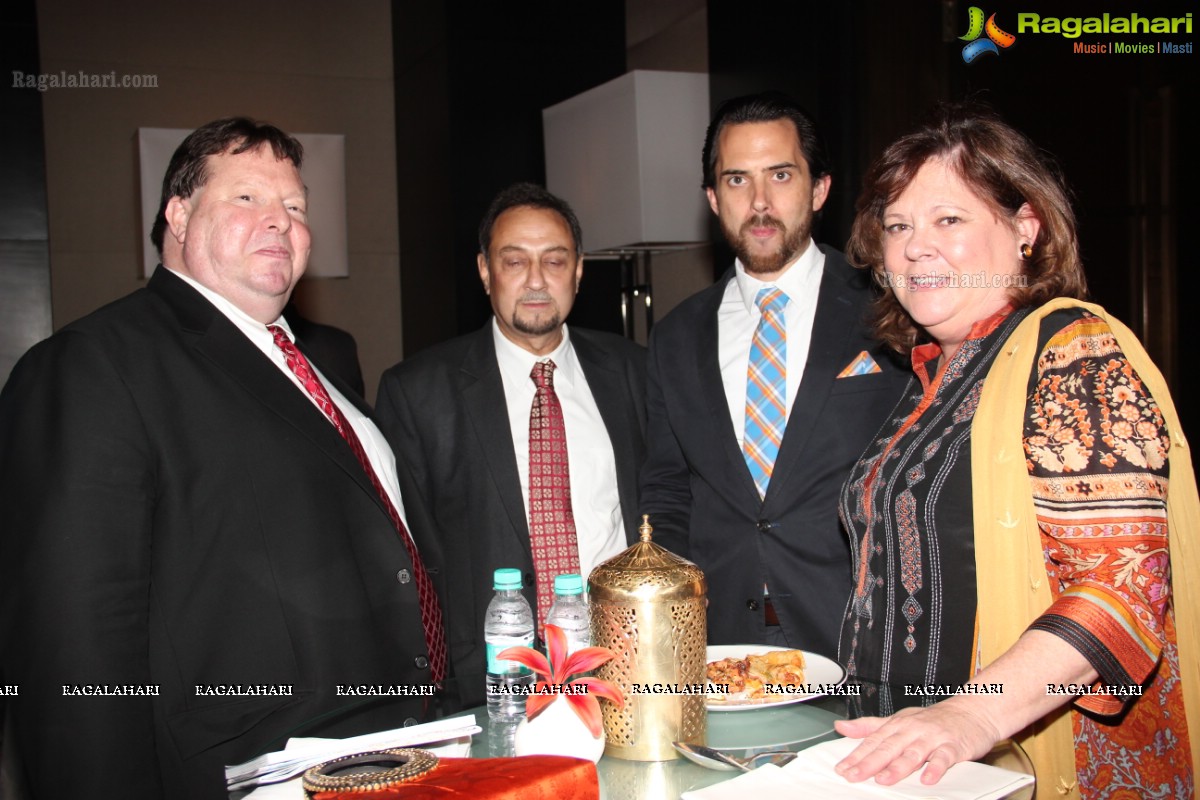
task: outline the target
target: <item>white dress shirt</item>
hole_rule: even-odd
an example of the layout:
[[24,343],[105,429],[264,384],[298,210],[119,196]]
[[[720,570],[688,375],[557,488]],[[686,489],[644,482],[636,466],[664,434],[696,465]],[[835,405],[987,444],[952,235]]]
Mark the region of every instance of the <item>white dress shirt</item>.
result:
[[[342,395],[328,379],[310,362],[312,368],[334,402],[355,431],[376,474],[407,528],[407,522],[399,487],[394,455],[384,436],[370,419]],[[171,270],[174,274],[197,290],[240,330],[274,365],[296,385],[301,393],[320,409],[300,380],[287,365],[283,352],[275,343],[273,335],[264,324],[253,319],[224,297],[177,270]],[[281,327],[294,343],[295,337],[286,320],[282,316],[271,324]]]
[[563,411],[568,453],[572,508],[576,527],[581,573],[585,580],[594,567],[626,548],[625,533],[617,486],[615,457],[606,427],[570,341],[567,325],[563,325],[563,340],[552,353],[539,357],[525,350],[506,338],[493,318],[493,333],[498,364],[501,375],[527,519],[529,512],[529,423],[536,387],[530,375],[535,363],[547,360],[555,362],[553,385]]
[[789,417],[803,374],[808,355],[825,257],[810,238],[805,251],[786,268],[775,281],[764,282],[746,273],[740,261],[735,262],[735,279],[728,283],[718,311],[719,361],[721,376],[738,445],[742,449],[744,435],[747,376],[752,342],[762,314],[755,301],[760,289],[773,286],[783,291],[789,299],[784,311],[787,338],[786,375],[786,407]]

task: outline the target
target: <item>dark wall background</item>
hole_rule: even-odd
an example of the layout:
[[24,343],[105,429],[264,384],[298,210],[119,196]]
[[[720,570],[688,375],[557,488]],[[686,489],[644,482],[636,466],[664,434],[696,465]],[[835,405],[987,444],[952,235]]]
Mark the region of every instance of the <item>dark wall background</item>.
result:
[[[0,321],[0,385],[7,379],[10,369],[27,349],[51,332],[48,231],[42,111],[42,95],[36,91],[15,91],[6,86],[0,93],[0,160],[3,178],[0,182]],[[35,0],[18,0],[6,4],[0,15],[0,76],[11,83],[14,71],[28,73],[39,62]]]
[[[419,4],[398,0],[393,5],[397,60],[397,118],[404,347],[406,354],[481,326],[491,313],[476,270],[477,226],[494,194],[515,181],[545,182],[541,110],[625,73],[625,16],[623,3],[610,0],[580,0],[568,3],[489,4],[467,14],[461,3],[435,0]],[[619,319],[608,310],[618,308],[615,270],[587,270],[588,292],[582,292],[570,320],[581,325],[619,330]]]

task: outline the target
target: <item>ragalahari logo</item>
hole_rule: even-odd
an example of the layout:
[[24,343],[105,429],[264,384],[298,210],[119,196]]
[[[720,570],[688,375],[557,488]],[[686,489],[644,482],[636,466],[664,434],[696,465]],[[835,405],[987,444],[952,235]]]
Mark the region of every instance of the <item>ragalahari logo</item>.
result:
[[[965,63],[969,64],[985,53],[999,55],[1000,48],[1008,48],[1016,41],[1016,37],[1000,29],[995,21],[995,13],[988,17],[985,24],[983,9],[973,6],[969,10],[969,23],[967,33],[959,38],[969,43],[963,48],[962,56]],[[988,38],[980,38],[985,33]]]

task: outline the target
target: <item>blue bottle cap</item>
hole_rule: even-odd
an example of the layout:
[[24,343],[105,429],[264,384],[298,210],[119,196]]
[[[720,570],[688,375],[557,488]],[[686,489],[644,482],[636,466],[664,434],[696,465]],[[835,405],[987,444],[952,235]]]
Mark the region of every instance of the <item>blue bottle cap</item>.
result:
[[522,574],[520,570],[513,568],[502,568],[494,570],[494,584],[493,588],[496,590],[518,590],[522,588],[523,584]]
[[554,582],[554,593],[564,595],[574,595],[581,594],[583,590],[583,583],[582,576],[578,574],[562,574],[555,577]]

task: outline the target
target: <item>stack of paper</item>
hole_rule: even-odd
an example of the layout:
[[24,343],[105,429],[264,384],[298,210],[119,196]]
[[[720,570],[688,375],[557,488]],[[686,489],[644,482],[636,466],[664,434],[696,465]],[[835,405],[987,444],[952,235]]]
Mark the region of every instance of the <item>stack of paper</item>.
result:
[[331,739],[293,740],[284,751],[269,753],[246,763],[226,767],[227,786],[230,791],[248,788],[255,785],[279,782],[300,774],[311,767],[342,756],[393,748],[412,747],[472,736],[481,731],[473,715],[468,715],[346,739]]
[[838,739],[803,750],[796,759],[781,768],[768,764],[732,780],[682,794],[683,800],[745,800],[748,796],[758,800],[792,800],[800,796],[819,797],[825,800],[999,800],[1034,782],[1034,777],[974,762],[959,763],[950,768],[936,785],[921,785],[919,771],[892,786],[882,786],[870,779],[860,783],[851,783],[835,773],[833,767],[861,743],[854,739]]

